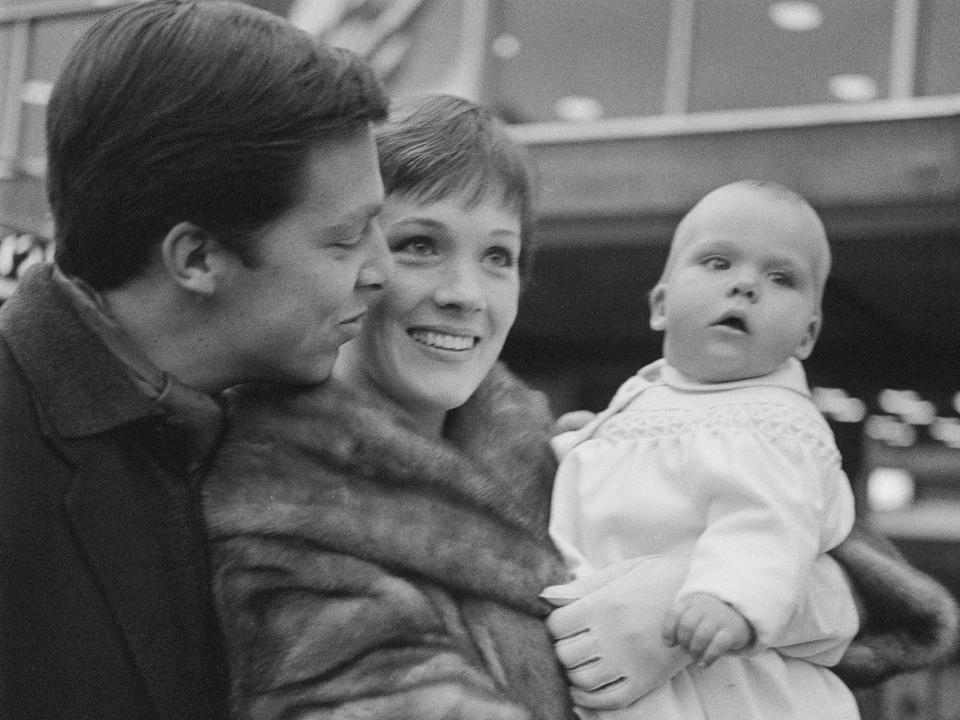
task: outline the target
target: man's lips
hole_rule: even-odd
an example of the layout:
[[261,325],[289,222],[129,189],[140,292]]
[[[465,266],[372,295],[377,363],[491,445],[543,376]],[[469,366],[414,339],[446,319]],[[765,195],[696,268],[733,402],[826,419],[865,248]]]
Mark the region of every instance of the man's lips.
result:
[[362,330],[363,322],[366,312],[364,311],[339,323],[340,328],[352,338],[358,336]]

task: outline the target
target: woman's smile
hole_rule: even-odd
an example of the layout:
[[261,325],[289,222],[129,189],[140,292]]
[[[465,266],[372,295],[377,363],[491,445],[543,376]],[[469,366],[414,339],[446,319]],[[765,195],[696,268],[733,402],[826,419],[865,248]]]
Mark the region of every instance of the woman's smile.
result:
[[479,341],[479,336],[472,334],[465,334],[415,328],[407,330],[409,336],[417,343],[432,348],[460,352],[472,349]]

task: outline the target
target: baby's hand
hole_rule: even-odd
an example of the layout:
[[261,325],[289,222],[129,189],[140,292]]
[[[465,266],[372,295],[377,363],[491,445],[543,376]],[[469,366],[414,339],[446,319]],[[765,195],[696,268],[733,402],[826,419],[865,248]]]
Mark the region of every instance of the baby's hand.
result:
[[558,418],[555,423],[553,430],[554,436],[563,432],[579,430],[596,417],[596,413],[585,410],[569,411]]
[[676,601],[666,615],[663,627],[663,636],[668,646],[680,645],[696,658],[700,667],[707,667],[723,654],[745,648],[754,641],[754,632],[747,620],[733,607],[713,596],[703,593],[695,593]]

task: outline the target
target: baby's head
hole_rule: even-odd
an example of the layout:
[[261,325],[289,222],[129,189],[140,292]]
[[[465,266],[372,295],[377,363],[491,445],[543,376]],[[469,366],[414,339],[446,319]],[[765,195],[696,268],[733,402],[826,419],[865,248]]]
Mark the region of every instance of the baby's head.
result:
[[705,195],[681,221],[676,229],[662,277],[650,295],[651,328],[664,331],[664,356],[672,366],[697,381],[711,383],[746,379],[771,373],[791,357],[806,359],[814,347],[821,326],[821,301],[832,258],[823,225],[813,208],[796,192],[775,183],[746,180],[725,185]]

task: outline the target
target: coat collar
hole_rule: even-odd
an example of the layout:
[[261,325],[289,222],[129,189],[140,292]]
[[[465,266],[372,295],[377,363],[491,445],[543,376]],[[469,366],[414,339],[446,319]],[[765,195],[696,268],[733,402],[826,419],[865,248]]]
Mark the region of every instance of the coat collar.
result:
[[197,703],[209,705],[216,701],[205,697],[196,653],[182,628],[171,591],[169,575],[159,554],[157,532],[165,521],[166,491],[149,464],[132,469],[123,447],[145,448],[156,441],[157,425],[134,421],[161,418],[164,409],[135,386],[126,369],[78,317],[72,304],[52,279],[52,265],[33,266],[21,280],[16,293],[0,307],[0,332],[25,376],[39,408],[41,426],[73,469],[73,480],[63,503],[81,550],[95,572],[155,704],[159,718],[203,717]]
[[162,408],[137,389],[123,366],[79,319],[70,301],[55,284],[52,278],[53,265],[41,264],[30,268],[21,280],[16,293],[0,307],[0,330],[55,431],[65,439],[92,435],[140,419],[162,415]]
[[247,534],[291,537],[425,577],[446,587],[537,613],[546,611],[536,596],[544,586],[565,581],[566,573],[544,530],[554,466],[547,441],[552,422],[543,397],[501,371],[496,371],[469,404],[448,421],[446,441],[424,437],[400,419],[333,380],[310,389],[248,387],[232,395],[230,428],[204,487],[208,530],[214,542]]

